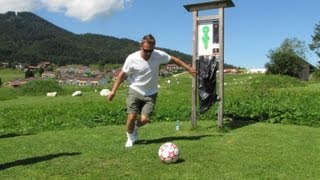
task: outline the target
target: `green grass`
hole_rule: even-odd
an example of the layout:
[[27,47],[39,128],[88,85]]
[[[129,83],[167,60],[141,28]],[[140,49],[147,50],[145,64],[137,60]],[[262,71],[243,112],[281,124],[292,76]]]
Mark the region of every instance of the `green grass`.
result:
[[[140,129],[140,141],[132,148],[124,148],[125,139],[124,126],[112,126],[72,130],[20,135],[12,134],[0,137],[0,179],[132,179],[151,179],[155,178],[166,179],[320,179],[320,173],[319,169],[320,139],[319,128],[289,125],[279,125],[264,123],[232,122],[226,125],[225,131],[216,130],[216,124],[212,121],[198,121],[198,130],[190,130],[190,122],[182,122],[182,131],[176,131],[174,122],[152,123]],[[174,164],[162,164],[157,155],[158,148],[167,141],[175,142],[179,147],[181,152],[179,161]]]
[[24,73],[25,72],[16,70],[8,69],[0,69],[0,78],[1,78],[3,83],[5,83],[11,80],[16,79],[24,78]]
[[[316,127],[320,127],[320,96],[319,83],[302,83],[294,79],[278,76],[252,75],[235,75],[226,77],[224,109],[224,120],[264,121],[274,123],[304,125]],[[125,99],[127,87],[121,86],[113,102],[106,101],[106,98],[99,95],[99,88],[97,92],[92,87],[91,91],[84,91],[82,96],[76,97],[72,97],[70,92],[66,95],[58,95],[57,97],[35,96],[19,96],[10,100],[0,101],[0,135],[12,133],[36,133],[55,130],[63,130],[110,125],[121,125],[125,123],[126,116],[125,109]],[[191,83],[189,74],[182,75],[177,77],[161,78],[157,103],[154,115],[152,117],[152,122],[162,122],[189,121],[191,114]],[[200,120],[217,120],[217,103],[208,112],[197,117]],[[171,80],[171,87],[167,89],[165,81],[170,78]],[[264,88],[256,88],[264,81]],[[284,85],[291,88],[282,88],[283,83]],[[278,86],[275,82],[283,82]],[[9,97],[7,93],[2,97]]]
[[[84,92],[83,96],[71,97],[71,93],[65,96],[59,95],[55,98],[43,96],[19,96],[15,99],[0,101],[0,179],[320,179],[319,163],[320,146],[319,111],[319,83],[302,83],[290,78],[283,79],[278,76],[267,76],[271,79],[258,75],[226,76],[225,97],[225,112],[232,117],[225,116],[225,124],[224,129],[218,131],[216,123],[216,106],[205,114],[198,117],[198,127],[192,131],[190,120],[191,90],[190,75],[186,74],[178,77],[161,78],[159,96],[155,114],[152,118],[153,123],[141,128],[139,132],[141,141],[130,149],[124,147],[125,139],[125,103],[126,87],[121,87],[112,103],[107,101],[92,89]],[[170,140],[179,146],[181,153],[180,159],[177,163],[168,165],[160,163],[157,153],[160,145]],[[274,124],[258,122],[264,118],[266,111],[273,118],[279,118],[271,122],[283,124]],[[182,126],[182,131],[175,131],[175,122],[178,118]],[[313,127],[290,125],[288,123],[309,124]],[[166,88],[166,79],[171,79],[171,88]],[[265,88],[259,89],[261,84]]]
[[0,102],[3,101],[14,99],[16,99],[18,96],[15,90],[11,88],[3,87],[1,87],[0,90]]

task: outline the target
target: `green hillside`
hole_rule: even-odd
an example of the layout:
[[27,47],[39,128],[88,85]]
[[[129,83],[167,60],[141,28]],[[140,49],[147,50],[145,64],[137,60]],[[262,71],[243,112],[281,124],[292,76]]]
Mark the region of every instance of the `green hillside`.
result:
[[[0,14],[0,62],[8,62],[12,64],[21,63],[35,64],[41,61],[51,61],[56,64],[60,65],[73,64],[82,64],[86,65],[93,64],[116,64],[123,63],[127,55],[132,52],[138,50],[139,45],[137,41],[109,36],[94,34],[75,34],[61,28],[30,12],[8,12],[4,14]],[[181,58],[190,63],[191,61],[191,55],[185,54],[175,50],[164,49],[169,53]]]

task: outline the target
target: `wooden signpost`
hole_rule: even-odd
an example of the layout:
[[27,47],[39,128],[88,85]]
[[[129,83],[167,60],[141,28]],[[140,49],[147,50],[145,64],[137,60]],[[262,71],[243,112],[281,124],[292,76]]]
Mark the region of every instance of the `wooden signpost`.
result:
[[[189,12],[193,12],[193,51],[192,66],[196,68],[196,60],[198,56],[210,55],[214,55],[218,57],[219,63],[219,87],[218,94],[220,98],[219,104],[218,115],[218,127],[221,128],[223,127],[224,100],[224,40],[224,8],[231,7],[235,6],[232,0],[215,0],[201,3],[184,5],[185,9]],[[193,77],[192,82],[192,105],[191,122],[192,128],[196,128],[197,124],[197,81],[196,77]],[[218,9],[218,14],[216,15],[199,17],[199,11],[209,10],[212,9]]]

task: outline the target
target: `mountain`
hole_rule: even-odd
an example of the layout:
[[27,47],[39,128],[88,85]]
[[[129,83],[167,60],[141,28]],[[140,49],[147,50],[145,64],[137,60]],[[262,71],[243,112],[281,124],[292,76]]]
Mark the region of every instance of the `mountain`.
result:
[[[139,42],[128,39],[96,34],[76,34],[59,27],[36,15],[30,12],[8,12],[4,14],[0,14],[0,62],[8,62],[12,64],[19,63],[36,64],[41,61],[50,61],[58,65],[75,64],[82,64],[86,65],[93,64],[122,64],[128,55],[129,54],[139,49]],[[159,48],[173,55],[183,59],[187,62],[191,63],[192,56],[174,50]]]

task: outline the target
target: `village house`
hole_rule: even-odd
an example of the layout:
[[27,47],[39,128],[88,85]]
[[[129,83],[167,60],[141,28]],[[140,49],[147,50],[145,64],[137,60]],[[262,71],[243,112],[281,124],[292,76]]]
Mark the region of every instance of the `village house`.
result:
[[177,70],[183,69],[183,68],[175,64],[166,64],[165,67],[165,69],[169,71],[169,72]]
[[36,80],[36,78],[32,77],[25,79],[20,79],[12,80],[6,83],[7,86],[12,87],[18,87],[24,84],[33,80]]
[[93,86],[97,86],[104,85],[108,83],[108,79],[105,77],[99,76],[101,77],[96,77],[91,79],[91,85]]
[[42,78],[56,78],[56,74],[54,72],[50,71],[45,71],[47,72],[43,72],[41,75]]
[[247,73],[252,74],[266,73],[267,69],[263,68],[257,68],[253,69],[249,69],[247,72]]
[[69,76],[71,77],[66,76],[64,77],[58,78],[58,83],[61,85],[77,85],[79,84],[78,77]]
[[104,85],[108,83],[108,78],[104,76],[101,75],[96,77],[77,76],[63,77],[58,79],[58,83],[61,85],[71,85],[88,86],[97,86]]
[[82,77],[78,79],[78,85],[81,86],[90,86],[91,85],[91,81],[90,78],[86,77]]
[[305,81],[309,80],[310,73],[314,72],[314,71],[318,68],[308,62],[304,60],[303,59],[303,63],[300,65],[301,69],[298,74],[299,79]]
[[238,73],[238,69],[232,68],[234,69],[224,69],[224,74],[237,74]]
[[15,69],[19,70],[23,70],[26,69],[27,65],[26,63],[19,63],[15,65]]
[[48,68],[48,67],[53,65],[53,63],[49,61],[42,61],[35,67],[40,68],[44,68],[44,69]]
[[11,65],[7,62],[0,62],[1,67],[0,65],[0,67],[5,68],[9,68],[9,65]]

